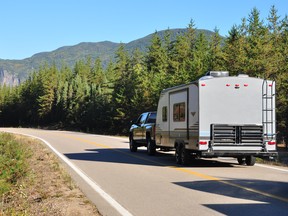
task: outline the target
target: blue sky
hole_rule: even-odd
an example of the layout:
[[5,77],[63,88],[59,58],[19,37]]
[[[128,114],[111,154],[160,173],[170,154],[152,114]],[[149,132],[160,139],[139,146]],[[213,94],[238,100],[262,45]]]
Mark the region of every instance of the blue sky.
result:
[[288,0],[77,0],[9,0],[0,2],[1,13],[0,11],[0,59],[22,59],[30,57],[34,54],[41,52],[54,50],[62,46],[73,45],[83,42],[98,42],[106,40],[126,43],[145,36],[156,31],[164,30],[168,28],[186,28],[192,18],[197,28],[202,29],[214,30],[216,26],[220,30],[220,34],[225,36],[234,24],[241,24],[241,19],[248,16],[252,9],[255,7],[260,11],[261,18],[265,20],[268,17],[271,6],[275,5],[278,11],[278,15],[282,18],[288,13]]

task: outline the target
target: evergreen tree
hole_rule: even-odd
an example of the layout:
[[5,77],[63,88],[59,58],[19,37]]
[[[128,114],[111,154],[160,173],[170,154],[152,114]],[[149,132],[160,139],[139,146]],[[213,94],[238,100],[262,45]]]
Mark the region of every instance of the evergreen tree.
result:
[[191,81],[199,79],[202,76],[209,70],[209,45],[208,41],[205,35],[201,32],[197,38],[195,42],[195,48],[193,54],[193,58],[192,69],[193,73],[190,74],[190,79]]
[[133,98],[134,94],[134,83],[131,77],[131,71],[129,67],[129,61],[130,61],[128,53],[125,49],[123,44],[118,49],[116,53],[116,63],[114,71],[115,73],[115,81],[113,86],[112,101],[113,106],[115,114],[114,115],[114,125],[121,126],[127,133],[128,124],[127,126],[128,119],[130,119],[129,111],[132,107],[131,99]]
[[219,30],[216,28],[215,27],[214,33],[211,40],[210,44],[209,65],[209,70],[212,71],[220,71],[224,69],[224,54],[222,50],[222,39],[220,35],[219,34]]
[[171,43],[168,55],[169,55],[169,62],[168,73],[170,78],[168,84],[169,82],[169,86],[173,86],[181,84],[188,83],[190,80],[191,67],[190,48],[190,43],[189,38],[181,35],[177,37],[175,41]]
[[268,64],[267,58],[269,58],[269,42],[268,31],[265,27],[262,20],[260,20],[260,13],[255,7],[250,14],[248,18],[247,34],[247,45],[246,50],[247,60],[246,65],[247,63],[247,72],[252,76],[269,77],[269,73]]
[[165,49],[162,44],[162,42],[160,38],[157,33],[156,31],[151,40],[151,44],[148,48],[148,51],[145,57],[145,62],[147,69],[147,76],[150,81],[151,96],[151,100],[153,104],[153,108],[154,106],[156,108],[159,95],[162,90],[170,86],[169,83],[169,76],[167,72],[168,70],[168,58],[167,53]]
[[225,69],[229,71],[231,75],[236,75],[241,72],[244,72],[245,70],[246,55],[244,47],[245,42],[245,38],[241,33],[241,27],[238,27],[234,25],[229,32],[229,34],[225,41],[224,50],[223,48],[224,53],[225,63]]
[[[38,97],[37,101],[39,105],[38,113],[41,120],[46,120],[46,121],[52,117],[48,115],[51,114],[51,113],[54,100],[54,97],[56,85],[57,79],[56,81],[57,73],[57,69],[55,63],[52,67],[48,68],[47,64],[42,69],[39,74],[40,78],[41,92]],[[47,117],[46,119],[44,118]]]

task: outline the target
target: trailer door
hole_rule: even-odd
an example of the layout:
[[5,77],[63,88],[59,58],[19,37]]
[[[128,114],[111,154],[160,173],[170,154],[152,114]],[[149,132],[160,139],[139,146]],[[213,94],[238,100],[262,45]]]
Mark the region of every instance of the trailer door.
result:
[[189,118],[188,111],[188,88],[186,88],[173,92],[171,92],[169,96],[169,111],[170,109],[169,116],[169,126],[170,138],[179,139],[187,139],[189,134],[188,131],[188,127],[187,125],[189,121],[188,116]]

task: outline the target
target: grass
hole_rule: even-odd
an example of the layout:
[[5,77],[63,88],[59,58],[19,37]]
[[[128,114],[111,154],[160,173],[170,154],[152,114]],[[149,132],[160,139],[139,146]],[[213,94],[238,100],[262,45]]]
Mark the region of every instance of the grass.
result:
[[13,186],[15,186],[19,179],[20,179],[26,175],[28,170],[27,158],[30,156],[28,149],[16,140],[13,136],[9,134],[1,133],[0,136],[0,198],[6,193],[10,191]]
[[75,184],[72,178],[62,165],[59,160],[43,143],[37,140],[18,135],[11,135],[4,133],[0,133],[0,216],[12,215],[15,216],[32,216],[37,215],[66,216],[83,215],[98,216],[100,215],[97,209],[85,196]]

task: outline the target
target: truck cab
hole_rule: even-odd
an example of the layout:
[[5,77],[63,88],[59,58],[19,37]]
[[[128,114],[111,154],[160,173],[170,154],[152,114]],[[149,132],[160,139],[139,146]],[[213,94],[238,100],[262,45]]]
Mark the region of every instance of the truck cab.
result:
[[132,152],[136,152],[138,147],[144,146],[147,147],[147,151],[149,155],[151,155],[155,154],[156,150],[155,139],[155,130],[156,116],[156,112],[145,112],[140,115],[136,121],[132,121],[132,124],[130,128],[129,135],[129,143],[130,151]]

